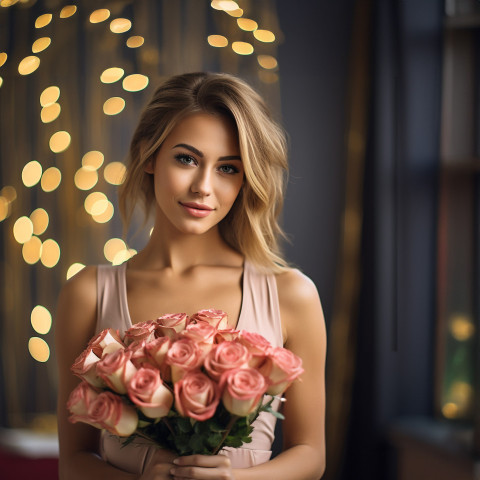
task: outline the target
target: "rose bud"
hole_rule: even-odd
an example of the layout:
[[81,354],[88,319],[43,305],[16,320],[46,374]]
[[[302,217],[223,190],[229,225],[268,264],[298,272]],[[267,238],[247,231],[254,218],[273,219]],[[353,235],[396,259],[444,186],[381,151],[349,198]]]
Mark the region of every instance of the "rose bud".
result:
[[90,404],[88,410],[87,417],[88,421],[98,425],[115,435],[124,437],[129,436],[135,432],[138,424],[138,416],[134,408],[124,403],[119,396],[111,392],[101,392]]
[[241,330],[238,336],[238,341],[248,349],[252,356],[250,363],[251,368],[256,368],[260,366],[264,361],[270,349],[273,348],[270,342],[261,335],[257,333]]
[[71,367],[71,371],[77,376],[86,381],[92,386],[101,388],[105,386],[105,382],[97,374],[96,366],[100,360],[100,359],[94,352],[91,346],[88,346],[76,359]]
[[219,344],[225,341],[231,341],[236,340],[240,332],[239,330],[228,328],[230,329],[218,330],[217,331],[215,335],[214,342],[215,344]]
[[128,384],[127,388],[129,397],[140,409],[148,418],[159,418],[167,415],[173,403],[173,394],[162,382],[159,371],[154,368],[149,367],[145,368],[140,368],[134,375]]
[[215,335],[217,331],[215,327],[205,322],[198,322],[189,324],[184,331],[180,333],[180,336],[184,338],[188,338],[195,342],[204,352],[206,354],[211,350],[214,341]]
[[144,339],[147,343],[155,338],[155,332],[156,326],[155,322],[151,321],[147,321],[145,322],[141,322],[134,325],[125,332],[124,337],[124,342],[127,346],[133,343],[141,343]]
[[181,379],[186,372],[196,369],[201,365],[204,357],[203,351],[201,349],[196,343],[189,339],[183,338],[172,343],[172,344],[166,355],[166,362],[171,368],[171,378],[174,383]]
[[277,347],[271,349],[264,363],[259,370],[266,378],[269,384],[267,393],[271,395],[280,395],[289,387],[291,383],[303,373],[302,362],[301,358],[296,355],[289,350],[281,347]]
[[124,349],[125,346],[120,337],[118,331],[110,328],[102,331],[92,339],[89,342],[88,346],[91,347],[95,354],[100,358],[107,353],[111,353],[118,349]]
[[222,310],[208,309],[204,309],[194,314],[191,318],[191,322],[195,322],[194,323],[202,321],[206,322],[214,326],[218,330],[223,330],[228,328],[228,317],[226,313]]
[[142,365],[147,364],[151,364],[151,359],[148,354],[146,349],[146,345],[149,344],[144,340],[138,342],[134,342],[129,345],[126,350],[132,353],[130,360],[137,369],[141,367]]
[[178,313],[174,314],[167,314],[160,317],[156,319],[156,337],[167,336],[173,340],[176,336],[176,334],[184,330],[189,322],[189,317],[184,313]]
[[97,373],[106,383],[110,388],[119,393],[123,394],[127,393],[126,386],[136,371],[135,367],[131,361],[132,352],[127,350],[118,350],[114,352],[106,355],[97,364]]
[[204,363],[205,368],[209,376],[214,380],[218,381],[223,373],[227,371],[242,368],[247,368],[250,360],[251,356],[246,347],[239,343],[226,341],[216,346],[206,357]]
[[174,385],[175,397],[175,409],[183,416],[190,417],[199,421],[203,421],[209,419],[214,415],[220,399],[218,385],[202,372],[197,371],[187,373],[183,378]]
[[222,375],[220,382],[220,389],[223,390],[222,400],[225,407],[232,414],[244,417],[254,412],[266,391],[267,385],[264,377],[257,370],[250,368],[243,369],[229,370]]
[[169,337],[160,337],[153,340],[145,345],[145,349],[148,357],[152,360],[149,362],[156,366],[159,368],[161,377],[166,382],[171,381],[170,366],[166,364],[166,355],[172,343]]
[[86,416],[88,411],[89,405],[97,398],[98,394],[87,382],[83,381],[71,392],[67,402],[67,408],[72,415],[69,419],[72,423],[76,423],[78,421],[82,421],[82,418]]

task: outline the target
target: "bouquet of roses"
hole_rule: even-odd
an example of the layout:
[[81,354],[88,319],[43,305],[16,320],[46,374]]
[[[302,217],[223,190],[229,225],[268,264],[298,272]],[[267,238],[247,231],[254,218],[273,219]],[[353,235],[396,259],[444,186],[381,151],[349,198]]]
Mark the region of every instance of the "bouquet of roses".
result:
[[72,372],[83,380],[71,393],[67,404],[72,422],[83,422],[125,438],[126,445],[139,436],[156,445],[176,451],[178,455],[199,454],[215,454],[225,446],[238,447],[251,441],[252,423],[263,410],[280,418],[284,417],[272,408],[273,399],[281,395],[303,371],[301,359],[285,348],[272,346],[264,337],[256,333],[227,328],[227,315],[222,311],[210,309],[200,311],[190,317],[183,313],[164,315],[155,320],[136,324],[126,331],[122,338],[116,330],[106,329],[94,337],[72,366]]

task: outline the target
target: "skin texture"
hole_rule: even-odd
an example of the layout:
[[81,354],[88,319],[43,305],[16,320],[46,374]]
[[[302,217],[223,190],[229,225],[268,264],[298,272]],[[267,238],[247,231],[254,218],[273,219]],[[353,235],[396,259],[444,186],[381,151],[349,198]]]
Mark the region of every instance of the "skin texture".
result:
[[[229,121],[222,117],[205,114],[193,114],[180,122],[167,138],[156,156],[146,167],[146,172],[154,176],[156,198],[154,230],[146,247],[127,263],[127,297],[130,315],[134,323],[152,319],[165,312],[185,312],[189,314],[214,306],[227,312],[232,328],[236,325],[241,306],[241,280],[244,258],[224,242],[219,233],[218,224],[230,210],[244,182],[244,178],[236,131]],[[269,463],[247,469],[233,470],[226,456],[193,456],[176,458],[171,452],[159,451],[140,477],[124,472],[102,461],[98,456],[99,430],[80,423],[70,424],[65,405],[69,394],[79,382],[68,369],[95,332],[96,316],[96,267],[87,267],[66,283],[59,296],[56,320],[56,347],[59,370],[59,389],[58,408],[60,451],[60,478],[71,480],[88,478],[92,480],[110,478],[116,479],[161,480],[165,479],[254,480],[272,477],[281,480],[317,480],[323,475],[325,454],[324,429],[324,372],[326,348],[325,326],[319,296],[313,283],[297,270],[289,270],[277,276],[284,345],[302,358],[305,374],[287,390],[283,421],[284,451]]]

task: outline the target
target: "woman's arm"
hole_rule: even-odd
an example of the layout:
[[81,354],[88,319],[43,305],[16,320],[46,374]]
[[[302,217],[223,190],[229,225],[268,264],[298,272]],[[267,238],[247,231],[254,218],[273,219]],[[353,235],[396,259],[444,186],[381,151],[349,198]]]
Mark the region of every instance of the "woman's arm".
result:
[[205,457],[199,456],[178,458],[180,466],[175,468],[174,478],[217,479],[248,480],[262,480],[266,478],[274,478],[278,480],[319,480],[325,471],[325,439],[324,435],[325,399],[324,375],[326,351],[326,334],[324,318],[320,301],[316,288],[312,281],[295,269],[277,276],[281,315],[286,347],[302,358],[305,371],[299,380],[295,381],[286,392],[286,400],[283,410],[286,419],[282,421],[284,444],[284,451],[271,461],[251,468],[232,470],[229,464],[229,459],[220,455],[216,457]]
[[59,462],[59,479],[77,480],[103,480],[113,478],[117,480],[131,480],[139,478],[143,480],[172,478],[167,474],[172,465],[170,455],[167,464],[160,453],[141,477],[120,470],[108,464],[99,457],[99,448],[100,430],[82,423],[73,424],[67,420],[69,415],[66,405],[70,393],[80,381],[71,373],[70,368],[77,356],[83,351],[95,332],[97,310],[96,267],[86,267],[64,285],[60,294],[57,307],[55,333],[56,352],[59,376],[57,409],[60,453]]

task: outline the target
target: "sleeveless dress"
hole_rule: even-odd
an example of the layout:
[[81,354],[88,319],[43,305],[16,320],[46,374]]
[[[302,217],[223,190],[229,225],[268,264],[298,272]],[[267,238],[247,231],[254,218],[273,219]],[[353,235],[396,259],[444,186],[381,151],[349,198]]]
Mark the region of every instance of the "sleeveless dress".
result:
[[[245,259],[242,283],[242,301],[240,314],[236,329],[260,333],[274,346],[283,346],[283,341],[276,279],[274,275],[260,272]],[[125,272],[127,264],[126,262],[118,266],[102,265],[97,266],[97,333],[107,328],[117,329],[122,333],[132,326],[128,308]],[[233,468],[246,468],[267,462],[270,458],[276,419],[272,414],[263,411],[253,424],[252,442],[239,448],[226,447],[220,453],[229,457]],[[139,475],[155,453],[156,447],[138,442],[123,447],[120,438],[103,431],[101,439],[101,455],[104,460],[120,469]],[[280,403],[275,401],[273,407],[278,409]]]

